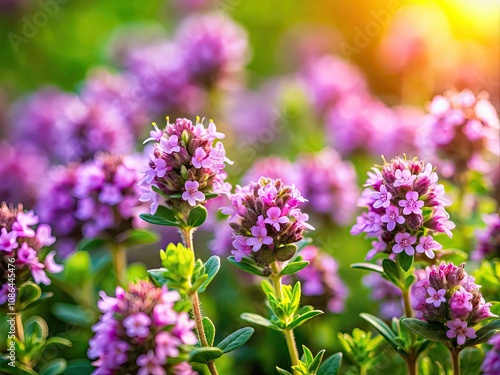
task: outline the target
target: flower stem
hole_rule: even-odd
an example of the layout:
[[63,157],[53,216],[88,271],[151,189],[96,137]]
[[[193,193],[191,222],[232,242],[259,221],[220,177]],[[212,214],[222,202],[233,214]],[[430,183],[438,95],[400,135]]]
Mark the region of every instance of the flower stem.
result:
[[24,331],[22,319],[22,314],[21,312],[17,312],[15,316],[15,321],[16,335],[19,341],[24,343],[25,338],[24,337]]
[[[209,347],[208,341],[205,334],[202,321],[201,303],[197,292],[195,292],[191,295],[192,309],[196,325],[196,329],[201,345],[204,347]],[[180,229],[180,231],[184,244],[184,246],[190,250],[194,253],[193,238],[194,228],[189,227]],[[208,361],[207,366],[209,370],[212,375],[218,375],[218,373],[214,361]]]
[[126,251],[124,247],[119,244],[111,244],[111,248],[113,263],[117,280],[117,284],[120,286],[124,286],[126,279],[127,262],[126,255]]
[[[284,334],[287,345],[292,366],[298,365],[299,361],[299,356],[294,336],[293,329],[284,329]],[[275,291],[276,295],[279,299],[283,299],[282,285],[281,280],[280,270],[278,264],[274,261],[271,265],[272,273],[270,277],[272,281]],[[293,370],[294,375],[298,375],[298,371]]]
[[461,350],[452,348],[450,351],[451,353],[452,359],[452,363],[453,375],[460,375],[460,364],[459,355],[460,351]]
[[416,358],[409,358],[406,363],[407,363],[408,373],[410,375],[415,375],[417,374],[416,367]]
[[362,366],[360,368],[360,375],[367,375],[367,371],[366,367]]
[[401,289],[403,298],[405,312],[405,316],[408,318],[411,318],[412,316],[412,310],[410,300],[410,288],[403,288]]

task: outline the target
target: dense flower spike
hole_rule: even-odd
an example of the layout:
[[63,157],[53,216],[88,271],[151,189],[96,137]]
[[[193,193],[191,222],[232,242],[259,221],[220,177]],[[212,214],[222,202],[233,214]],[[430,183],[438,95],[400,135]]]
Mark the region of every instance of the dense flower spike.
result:
[[489,344],[493,345],[493,347],[486,355],[483,362],[481,368],[483,375],[495,375],[500,373],[500,334],[496,334],[489,340]]
[[476,236],[478,241],[476,248],[471,255],[471,258],[476,261],[484,259],[496,258],[500,258],[500,216],[497,214],[483,215],[483,221],[487,224],[486,228],[476,232]]
[[60,239],[61,252],[66,255],[73,251],[77,242],[84,237],[106,237],[113,238],[129,229],[136,227],[142,223],[136,218],[140,205],[139,199],[140,193],[138,183],[140,176],[141,162],[137,156],[118,157],[100,153],[95,159],[82,164],[74,164],[67,167],[60,167],[53,170],[50,181],[39,202],[40,215],[45,220],[54,224],[54,231]]
[[234,240],[232,253],[238,263],[245,256],[253,256],[260,265],[266,266],[275,261],[286,261],[293,257],[296,251],[294,244],[302,239],[302,234],[306,228],[313,229],[307,222],[308,215],[302,213],[299,207],[306,201],[294,185],[285,185],[280,181],[261,177],[258,182],[253,182],[243,187],[237,186],[235,194],[230,197],[232,205],[222,208],[222,213],[230,215],[228,221],[233,231]]
[[185,60],[184,67],[192,83],[208,87],[219,85],[225,80],[234,79],[235,74],[241,73],[249,57],[249,47],[246,32],[230,19],[218,14],[207,14],[202,16],[193,16],[186,18],[180,26],[176,37],[178,45],[185,54]]
[[214,144],[214,140],[224,138],[224,134],[217,132],[215,125],[211,120],[207,128],[198,119],[195,126],[189,119],[177,119],[174,124],[167,123],[166,130],[161,130],[154,124],[155,130],[151,131],[151,137],[145,141],[155,141],[153,153],[150,158],[149,168],[140,183],[143,193],[140,201],[151,201],[151,214],[155,213],[162,197],[153,188],[159,190],[165,198],[165,203],[180,212],[186,212],[189,208],[202,203],[214,193],[229,193],[230,185],[224,182],[226,176],[224,169],[226,163],[232,163],[226,156],[223,144],[218,141]]
[[351,228],[351,234],[366,233],[367,237],[375,238],[373,246],[366,258],[370,259],[379,252],[400,253],[404,251],[409,256],[422,254],[431,259],[435,257],[434,251],[439,250],[443,247],[433,239],[433,232],[444,232],[450,237],[455,224],[449,220],[449,216],[445,209],[449,202],[444,198],[444,186],[437,184],[438,177],[431,164],[426,164],[418,159],[408,160],[397,157],[389,163],[385,162],[381,171],[374,167],[365,185],[367,187],[358,202],[359,206],[368,208],[368,213],[365,212],[358,216],[357,223]]
[[175,366],[170,359],[182,356],[182,345],[195,345],[198,341],[193,331],[195,324],[189,317],[187,312],[176,310],[175,303],[181,298],[177,291],[168,291],[165,287],[159,288],[146,281],[141,281],[136,284],[129,284],[127,292],[120,287],[116,288],[115,297],[110,297],[101,291],[98,306],[102,313],[99,322],[93,326],[94,336],[90,341],[90,347],[88,353],[89,358],[98,359],[92,364],[98,368],[92,374],[112,374],[124,371],[130,373],[141,375],[154,374],[160,375],[173,374],[195,374],[187,362],[178,362]]
[[[435,97],[430,105],[430,113],[428,117],[428,136],[424,137],[430,144],[434,152],[437,152],[440,158],[451,162],[453,166],[453,171],[461,171],[467,168],[483,171],[487,171],[492,168],[486,163],[487,153],[492,153],[496,156],[500,155],[500,147],[498,141],[498,133],[500,128],[498,115],[494,107],[488,99],[487,92],[476,95],[469,90],[464,90],[460,92],[450,91]],[[496,157],[493,162],[497,163]]]
[[302,293],[306,296],[324,296],[328,299],[327,304],[327,309],[331,312],[336,313],[340,313],[344,311],[345,301],[349,293],[347,288],[338,275],[338,265],[335,259],[326,253],[321,251],[314,246],[307,246],[298,253],[304,260],[311,262],[308,266],[297,273],[297,278],[302,284]]
[[423,320],[443,323],[446,328],[447,337],[456,341],[458,345],[462,345],[470,338],[476,337],[473,327],[481,320],[496,316],[490,312],[491,303],[486,303],[481,294],[479,285],[475,284],[474,278],[466,273],[463,264],[457,267],[451,263],[443,263],[438,266],[427,267],[427,277],[417,282],[412,288],[411,301],[412,306],[417,312],[416,317]]
[[356,173],[352,164],[342,160],[338,154],[332,149],[327,148],[316,154],[299,156],[298,167],[302,176],[301,180],[303,185],[303,193],[309,200],[308,206],[310,206],[314,212],[324,214],[329,214],[333,221],[340,225],[345,225],[351,221],[355,212],[355,204],[358,194]]
[[46,224],[39,224],[39,219],[33,211],[25,212],[21,204],[15,207],[2,203],[0,209],[0,305],[6,303],[9,292],[9,285],[6,280],[13,269],[15,276],[14,280],[16,285],[20,285],[31,278],[35,283],[49,285],[51,282],[46,273],[60,273],[64,267],[55,263],[54,259],[56,252],[52,251],[48,252],[48,248],[57,240],[51,234],[51,227]]

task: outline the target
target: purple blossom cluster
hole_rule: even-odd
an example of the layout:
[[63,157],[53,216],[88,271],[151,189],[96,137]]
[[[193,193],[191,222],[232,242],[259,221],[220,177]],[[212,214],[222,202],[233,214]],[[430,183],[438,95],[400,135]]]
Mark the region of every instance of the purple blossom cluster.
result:
[[444,185],[437,184],[438,176],[430,163],[425,163],[416,159],[408,160],[398,157],[384,163],[381,170],[375,167],[368,173],[369,177],[365,184],[366,188],[358,202],[358,206],[368,208],[368,212],[364,212],[356,218],[356,223],[351,230],[351,234],[356,235],[364,232],[367,237],[376,239],[371,243],[373,247],[367,255],[367,259],[373,258],[377,253],[384,252],[398,254],[404,252],[409,256],[422,254],[431,259],[435,257],[434,252],[443,248],[433,237],[434,232],[443,232],[452,237],[451,231],[455,226],[445,208],[449,203],[444,196]]
[[140,281],[136,284],[130,284],[127,291],[117,286],[114,297],[107,296],[102,290],[100,294],[101,298],[98,302],[98,306],[102,314],[98,323],[91,328],[96,334],[90,341],[89,358],[98,359],[92,363],[97,368],[92,374],[104,374],[127,373],[142,375],[154,374],[159,375],[173,374],[178,375],[196,375],[187,362],[177,359],[182,353],[184,345],[195,345],[198,341],[193,331],[195,323],[185,311],[178,312],[175,307],[176,302],[180,300],[180,294],[176,291],[170,291],[165,287],[159,288],[146,281]]
[[301,240],[305,229],[314,229],[307,222],[309,217],[301,211],[300,206],[306,201],[294,185],[286,185],[282,181],[262,177],[256,182],[252,182],[243,187],[237,185],[236,192],[230,197],[231,205],[222,208],[222,213],[229,215],[228,222],[233,231],[233,255],[239,263],[244,256],[252,256],[261,265],[266,266],[275,261],[285,261],[291,259],[296,251],[295,243]]
[[45,175],[48,165],[48,161],[42,153],[31,145],[26,143],[19,143],[11,145],[5,141],[0,141],[0,198],[8,203],[15,204],[22,201],[27,208],[32,208],[36,201],[39,191],[39,185]]
[[16,207],[10,206],[3,202],[0,206],[0,306],[7,302],[10,284],[6,281],[14,268],[15,284],[18,286],[32,278],[35,283],[49,285],[51,282],[46,273],[60,273],[64,267],[54,262],[56,251],[48,251],[48,247],[54,244],[56,240],[51,234],[51,227],[46,224],[40,224],[38,216],[32,211],[25,212],[21,203]]
[[491,303],[486,303],[481,294],[480,290],[481,286],[476,284],[473,277],[468,275],[464,269],[464,263],[457,267],[451,263],[443,263],[438,266],[427,267],[427,277],[419,281],[413,286],[411,296],[411,305],[417,312],[416,317],[422,320],[442,323],[446,328],[446,334],[449,339],[456,339],[457,345],[463,345],[468,339],[476,337],[474,326],[481,320],[496,316],[490,312]]
[[124,115],[119,106],[113,106],[108,102],[100,100],[85,101],[76,95],[64,93],[54,89],[47,88],[41,90],[17,105],[14,111],[13,139],[31,144],[45,153],[49,159],[56,162],[85,161],[91,159],[99,150],[117,154],[124,154],[132,151],[133,143],[131,128],[128,120]]
[[340,225],[345,225],[350,222],[356,210],[355,205],[359,192],[357,188],[357,177],[353,165],[347,161],[343,161],[335,150],[327,148],[316,154],[310,154],[302,155],[297,162],[302,178],[303,190],[304,196],[308,197],[308,204],[314,212],[322,214],[327,214],[331,216],[332,220]]
[[476,236],[478,241],[476,248],[471,255],[471,259],[478,261],[483,259],[496,258],[500,258],[500,216],[497,214],[492,214],[490,215],[484,215],[483,220],[487,226],[483,229],[476,232]]
[[400,317],[404,314],[403,309],[402,294],[400,289],[377,273],[371,273],[363,277],[363,285],[371,289],[371,295],[372,300],[378,303],[380,307],[380,313],[381,317],[387,320],[391,320],[394,317]]
[[[487,163],[488,153],[496,156],[500,155],[500,146],[498,142],[498,135],[500,127],[499,118],[495,108],[488,99],[488,94],[484,92],[478,95],[466,89],[460,92],[454,91],[449,91],[441,95],[436,96],[431,102],[427,119],[427,124],[429,135],[425,137],[434,152],[438,154],[441,159],[451,162],[453,166],[453,171],[460,171],[467,168],[485,172],[491,170],[491,160]],[[496,157],[493,162],[497,162]]]
[[345,301],[349,293],[347,288],[338,274],[338,264],[335,259],[326,253],[321,251],[314,246],[310,245],[301,250],[299,254],[304,260],[311,262],[308,266],[300,271],[296,275],[297,279],[302,282],[302,293],[306,296],[324,296],[328,299],[327,304],[327,309],[333,313],[340,313],[344,311],[345,305]]
[[114,238],[127,230],[138,226],[141,222],[136,218],[141,205],[139,201],[140,192],[138,188],[140,161],[136,156],[121,157],[104,154],[100,154],[90,161],[79,164],[72,164],[66,167],[57,167],[52,170],[50,181],[41,195],[38,205],[40,214],[45,221],[53,223],[55,232],[60,240],[60,253],[66,255],[74,251],[76,243],[83,238],[102,237]]
[[206,90],[215,87],[227,86],[228,82],[237,81],[236,77],[240,74],[248,59],[248,43],[245,31],[232,21],[218,14],[192,15],[181,23],[173,40],[161,40],[153,43],[132,48],[127,52],[124,63],[126,67],[126,72],[136,79],[142,100],[154,114],[169,112],[178,113],[191,113],[199,111],[204,100]]
[[481,367],[482,373],[484,375],[495,375],[500,373],[500,334],[496,334],[489,340],[489,344],[493,345],[492,349],[486,353],[484,360]]
[[[180,212],[186,212],[192,207],[205,202],[211,195],[220,193],[229,194],[231,186],[224,182],[227,176],[224,170],[226,163],[232,163],[225,155],[224,145],[219,140],[214,144],[215,139],[224,139],[225,135],[217,131],[215,125],[211,120],[207,128],[197,119],[195,126],[190,120],[178,118],[176,122],[171,124],[167,121],[167,127],[162,131],[154,124],[154,130],[150,132],[151,137],[144,142],[155,141],[154,150],[150,158],[149,168],[145,173],[139,184],[143,192],[139,200],[145,202],[151,201],[151,214],[155,213],[163,196],[166,204]],[[161,195],[157,192],[153,189],[161,191]]]

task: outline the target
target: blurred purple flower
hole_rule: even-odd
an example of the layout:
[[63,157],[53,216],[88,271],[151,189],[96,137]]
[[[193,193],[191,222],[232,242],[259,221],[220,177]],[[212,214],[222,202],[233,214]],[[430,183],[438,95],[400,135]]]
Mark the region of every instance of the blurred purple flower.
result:
[[242,178],[242,182],[245,184],[258,181],[261,176],[267,176],[273,179],[281,179],[286,184],[294,184],[299,191],[303,191],[302,171],[299,169],[298,165],[294,164],[287,160],[278,156],[270,156],[268,157],[264,157],[257,159],[249,169],[245,173]]
[[483,375],[497,375],[500,371],[500,333],[497,333],[487,342],[493,346],[490,351],[487,352],[483,361],[481,368]]
[[500,218],[499,214],[493,214],[489,215],[483,215],[483,221],[488,225],[484,229],[476,231],[476,235],[478,242],[475,249],[471,255],[471,259],[478,261],[483,259],[500,258]]
[[380,311],[382,318],[390,320],[394,317],[399,317],[403,315],[403,306],[401,290],[393,284],[385,279],[379,273],[371,273],[363,277],[362,281],[364,285],[370,289],[371,293],[371,298],[376,302],[380,304]]

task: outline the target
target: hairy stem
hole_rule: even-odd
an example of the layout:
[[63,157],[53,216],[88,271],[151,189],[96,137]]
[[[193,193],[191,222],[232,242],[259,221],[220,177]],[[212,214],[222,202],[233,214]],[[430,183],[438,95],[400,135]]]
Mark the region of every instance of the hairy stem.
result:
[[19,341],[24,343],[25,338],[24,337],[24,331],[22,319],[22,314],[21,312],[17,312],[15,316],[15,321],[16,337],[17,337]]
[[[192,307],[192,311],[195,319],[196,329],[200,342],[203,347],[209,347],[208,341],[205,334],[202,321],[201,303],[197,292],[194,292],[191,296]],[[193,237],[194,229],[189,227],[187,228],[179,229],[184,243],[184,246],[190,250],[194,253],[193,241]],[[218,373],[214,361],[208,361],[207,366],[209,370],[212,375],[218,375]],[[195,262],[195,257],[193,259]]]
[[127,261],[125,248],[119,244],[112,244],[111,246],[112,258],[118,285],[124,286],[126,279]]
[[[284,334],[287,345],[292,366],[298,365],[299,361],[299,356],[295,340],[294,335],[292,328],[284,330]],[[279,299],[283,299],[283,295],[280,271],[278,264],[274,261],[271,265],[272,273],[270,277],[272,281],[276,295]],[[297,371],[293,370],[293,375],[298,375]]]

